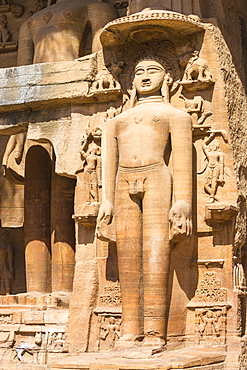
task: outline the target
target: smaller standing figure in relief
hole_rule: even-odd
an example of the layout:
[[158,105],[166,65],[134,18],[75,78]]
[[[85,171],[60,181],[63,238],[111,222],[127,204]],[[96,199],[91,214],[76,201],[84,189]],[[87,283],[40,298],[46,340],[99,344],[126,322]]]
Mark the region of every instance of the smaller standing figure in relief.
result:
[[11,286],[13,279],[13,250],[9,242],[9,235],[8,231],[2,231],[2,232],[0,236],[0,294],[6,294],[6,295],[10,294]]
[[[97,170],[99,166],[100,162],[100,149],[94,141],[89,146],[88,143],[88,137],[85,137],[82,143],[82,148],[81,146],[80,152],[83,162],[83,170],[85,174],[85,183],[87,184],[88,190],[87,198],[86,203],[99,202],[99,196],[98,187],[101,182],[99,174]],[[85,151],[87,146],[89,148]]]
[[102,130],[98,127],[94,128],[96,129],[91,130],[87,129],[82,141],[82,145],[80,151],[82,161],[82,165],[80,169],[76,171],[77,177],[77,193],[80,199],[80,208],[79,213],[83,216],[97,216],[99,207],[101,180],[101,150],[100,143]]
[[106,325],[106,329],[105,333],[101,337],[102,340],[106,340],[106,338],[108,339],[109,347],[109,349],[113,349],[115,344],[115,341],[120,338],[120,325],[117,323],[115,318],[114,317],[110,317],[109,319],[109,323]]
[[220,321],[219,319],[221,315],[221,313],[215,313],[215,316],[213,312],[214,311],[208,310],[206,313],[206,314],[201,313],[200,318],[201,323],[199,327],[199,330],[202,336],[203,334],[207,337],[219,336],[220,334]]
[[0,41],[1,43],[5,43],[9,41],[10,41],[11,35],[8,29],[6,28],[7,24],[7,16],[4,14],[3,13],[0,17]]
[[220,148],[218,140],[211,141],[215,138],[217,131],[211,129],[209,137],[205,137],[203,142],[202,147],[207,159],[208,163],[206,168],[204,184],[204,188],[206,192],[210,195],[210,203],[217,201],[216,195],[217,189],[219,185],[224,185],[224,166],[225,158],[224,153],[220,151]]

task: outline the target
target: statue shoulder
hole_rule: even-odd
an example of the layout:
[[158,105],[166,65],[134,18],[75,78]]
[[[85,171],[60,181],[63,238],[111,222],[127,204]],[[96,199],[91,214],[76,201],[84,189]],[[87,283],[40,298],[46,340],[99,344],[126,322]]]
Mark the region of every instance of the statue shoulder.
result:
[[176,120],[179,119],[183,121],[188,121],[190,124],[191,120],[191,116],[186,112],[180,109],[176,108],[172,106],[170,106],[169,113],[170,117],[176,119]]
[[107,21],[109,21],[113,20],[119,17],[118,13],[115,7],[112,5],[108,3],[104,2],[90,2],[87,4],[88,10],[93,12],[95,11],[99,13],[99,12],[101,13],[101,17],[106,17],[110,20]]

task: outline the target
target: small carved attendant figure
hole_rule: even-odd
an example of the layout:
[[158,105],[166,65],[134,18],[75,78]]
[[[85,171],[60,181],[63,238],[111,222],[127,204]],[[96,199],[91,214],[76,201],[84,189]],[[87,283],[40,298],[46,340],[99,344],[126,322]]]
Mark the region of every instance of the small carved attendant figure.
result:
[[163,348],[167,323],[168,277],[170,254],[169,227],[169,213],[171,206],[172,182],[165,158],[165,151],[169,145],[169,136],[171,135],[172,146],[174,207],[176,207],[176,216],[182,220],[179,227],[172,236],[185,237],[191,233],[192,171],[192,147],[191,118],[188,114],[173,107],[169,103],[169,87],[172,83],[171,70],[168,60],[160,59],[153,54],[136,64],[134,78],[132,102],[134,107],[109,120],[105,126],[103,161],[103,201],[99,212],[98,223],[98,231],[100,236],[101,224],[110,223],[114,212],[116,223],[116,236],[122,300],[122,327],[123,335],[119,341],[133,341],[138,337],[144,337],[145,344],[154,347]]
[[77,185],[76,192],[80,199],[80,210],[78,211],[81,216],[92,216],[96,217],[98,213],[99,207],[99,190],[101,186],[101,149],[100,145],[101,137],[101,130],[98,126],[93,130],[88,129],[83,139],[82,144],[80,151],[82,162],[82,167],[76,171],[77,177]]
[[82,169],[76,172],[84,171],[84,181],[87,185],[88,189],[86,203],[99,202],[99,193],[98,189],[101,184],[101,176],[100,172],[101,166],[101,155],[100,148],[93,140],[89,144],[90,139],[94,134],[97,135],[97,130],[100,130],[100,136],[102,131],[98,128],[88,135],[86,134],[84,139],[82,143],[82,146],[80,150],[81,157],[83,161],[83,165]]
[[224,163],[225,159],[224,153],[221,153],[218,140],[211,141],[215,138],[216,131],[211,130],[209,136],[205,138],[203,142],[202,147],[207,159],[208,163],[206,168],[204,184],[204,188],[207,193],[210,194],[210,203],[217,201],[216,194],[219,184],[224,185]]
[[2,231],[0,237],[0,294],[10,294],[11,286],[13,279],[13,250],[9,242],[9,235],[8,231]]
[[110,317],[109,319],[109,323],[106,325],[106,329],[105,333],[101,337],[102,340],[106,340],[107,337],[109,348],[110,349],[114,348],[115,342],[120,336],[120,327],[115,318],[114,317]]

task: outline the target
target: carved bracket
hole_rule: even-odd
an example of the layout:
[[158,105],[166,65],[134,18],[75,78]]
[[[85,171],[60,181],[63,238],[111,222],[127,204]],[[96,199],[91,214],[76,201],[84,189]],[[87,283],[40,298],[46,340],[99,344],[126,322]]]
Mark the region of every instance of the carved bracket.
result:
[[208,225],[218,224],[222,224],[232,219],[232,220],[236,217],[237,211],[237,207],[233,205],[219,204],[216,203],[212,204],[207,204],[205,207],[205,220]]

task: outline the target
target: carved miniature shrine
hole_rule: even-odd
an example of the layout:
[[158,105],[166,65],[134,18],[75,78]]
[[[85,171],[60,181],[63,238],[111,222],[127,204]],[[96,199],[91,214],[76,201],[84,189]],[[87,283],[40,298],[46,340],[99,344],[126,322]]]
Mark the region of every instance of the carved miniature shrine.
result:
[[246,299],[247,247],[246,241],[247,137],[245,128],[247,120],[246,75],[247,6],[242,1],[180,0],[132,0],[126,1],[102,0],[17,0],[0,1],[0,150],[2,165],[0,173],[0,369],[23,369],[152,370],[161,369],[228,370],[247,369]]

